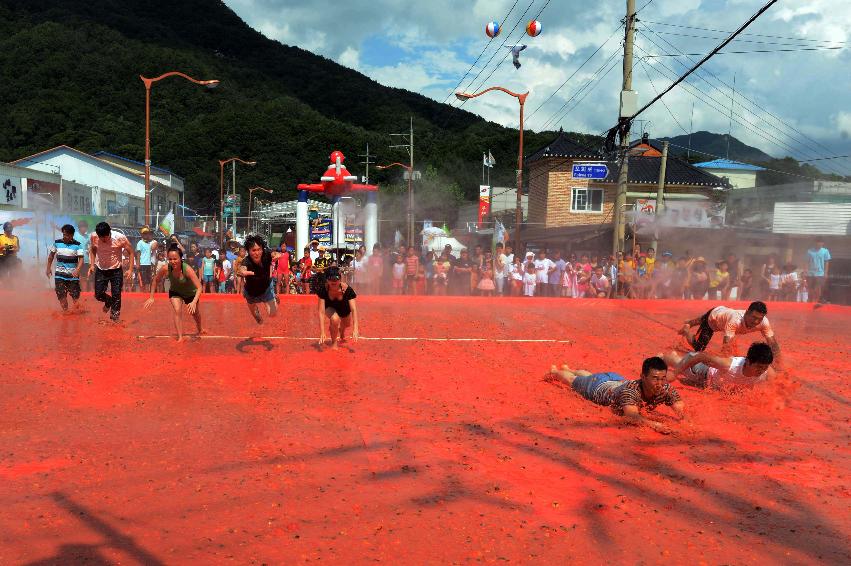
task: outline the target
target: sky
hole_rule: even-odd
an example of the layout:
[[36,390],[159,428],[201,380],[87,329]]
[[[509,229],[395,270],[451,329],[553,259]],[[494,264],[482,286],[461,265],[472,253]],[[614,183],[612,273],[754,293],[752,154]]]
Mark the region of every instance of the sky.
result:
[[[500,85],[518,92],[528,91],[525,127],[535,130],[558,129],[598,134],[612,126],[617,118],[622,69],[624,0],[430,0],[426,3],[395,0],[348,0],[334,4],[305,0],[224,0],[250,26],[272,39],[320,54],[389,86],[404,88],[458,106],[452,92]],[[780,0],[723,51],[751,51],[714,56],[686,85],[677,87],[642,115],[632,132],[647,131],[654,136],[674,136],[694,131],[731,132],[735,137],[772,155],[807,160],[851,154],[851,4],[845,0]],[[763,6],[764,0],[636,0],[639,18],[632,82],[641,107],[680,75],[716,45]],[[499,92],[462,103],[465,109],[504,126],[518,127],[517,101]],[[827,171],[851,175],[851,158],[812,161]],[[520,55],[521,69],[514,69],[508,47],[520,43],[528,46]],[[543,33],[533,38],[525,34],[525,23],[533,18],[542,23]],[[484,32],[487,21],[500,21],[503,32],[491,41]]]

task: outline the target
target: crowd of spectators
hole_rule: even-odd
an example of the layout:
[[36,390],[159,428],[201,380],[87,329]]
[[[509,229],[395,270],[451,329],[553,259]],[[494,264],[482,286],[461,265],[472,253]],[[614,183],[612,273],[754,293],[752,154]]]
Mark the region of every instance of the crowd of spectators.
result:
[[[488,296],[592,298],[680,299],[798,301],[819,300],[830,259],[830,253],[819,243],[807,252],[806,265],[782,264],[774,254],[758,264],[747,265],[733,253],[711,261],[687,252],[676,257],[669,250],[658,255],[652,247],[644,250],[638,244],[631,252],[612,255],[564,254],[558,249],[539,249],[515,254],[512,246],[498,243],[492,251],[479,245],[457,252],[448,245],[441,251],[420,253],[413,247],[386,247],[376,244],[371,254],[363,246],[340,258],[314,240],[298,258],[281,246],[275,248],[283,254],[273,263],[272,274],[277,294],[306,294],[311,292],[311,279],[331,265],[340,267],[345,279],[362,294]],[[224,249],[202,249],[193,242],[186,251],[186,260],[196,271],[206,293],[241,293],[241,280],[235,275],[246,251],[234,242]],[[156,255],[157,266],[164,266],[166,262],[163,245]],[[132,290],[140,281],[128,281],[126,290]]]

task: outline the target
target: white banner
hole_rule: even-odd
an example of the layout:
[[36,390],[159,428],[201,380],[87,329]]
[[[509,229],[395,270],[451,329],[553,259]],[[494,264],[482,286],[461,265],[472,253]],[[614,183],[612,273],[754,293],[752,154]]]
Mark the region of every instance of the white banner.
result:
[[652,230],[657,220],[661,228],[677,227],[686,228],[720,228],[724,226],[726,208],[724,204],[707,201],[666,201],[664,212],[659,217],[655,217],[656,205],[656,199],[636,199],[633,208],[633,220],[637,232],[642,233]]

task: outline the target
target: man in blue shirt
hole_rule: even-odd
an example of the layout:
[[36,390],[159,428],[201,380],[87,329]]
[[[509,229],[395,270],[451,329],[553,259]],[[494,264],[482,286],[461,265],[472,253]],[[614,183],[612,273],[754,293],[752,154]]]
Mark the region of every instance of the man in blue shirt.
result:
[[810,302],[819,303],[821,299],[821,294],[829,276],[829,268],[831,257],[829,250],[824,247],[824,242],[822,238],[818,238],[815,243],[815,247],[808,249],[807,253],[808,265],[807,273]]
[[80,307],[78,301],[81,292],[79,278],[80,272],[83,265],[85,246],[74,238],[75,230],[70,224],[66,224],[61,229],[63,235],[62,239],[57,239],[50,249],[47,261],[46,274],[48,278],[52,275],[52,263],[56,257],[55,278],[55,292],[63,311],[68,312],[67,294],[71,295],[74,311]]

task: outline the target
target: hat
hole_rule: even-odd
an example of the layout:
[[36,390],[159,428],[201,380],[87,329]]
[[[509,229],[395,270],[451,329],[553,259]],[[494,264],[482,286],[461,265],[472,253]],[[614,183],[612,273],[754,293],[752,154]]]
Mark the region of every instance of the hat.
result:
[[532,252],[527,252],[526,257],[534,257],[535,254]]
[[699,256],[693,261],[696,263],[703,262],[701,263],[706,263],[706,261],[704,257],[703,256]]
[[668,251],[666,251],[661,255],[664,257],[673,257],[673,256],[672,252]]
[[147,226],[143,226],[140,230],[140,234],[151,233],[151,229]]

